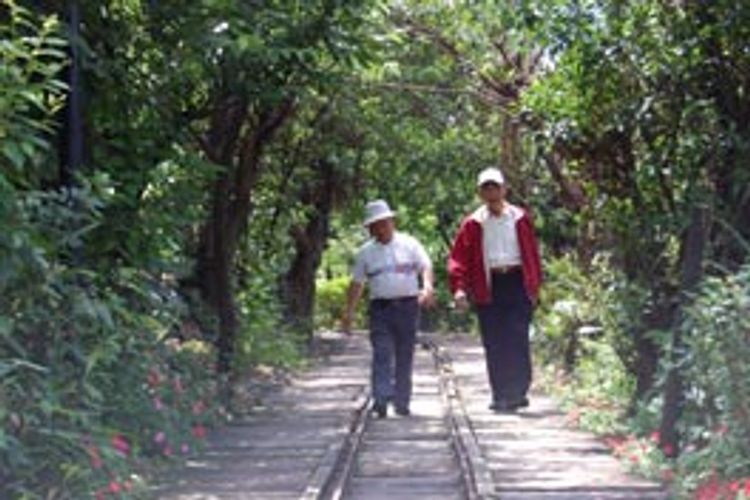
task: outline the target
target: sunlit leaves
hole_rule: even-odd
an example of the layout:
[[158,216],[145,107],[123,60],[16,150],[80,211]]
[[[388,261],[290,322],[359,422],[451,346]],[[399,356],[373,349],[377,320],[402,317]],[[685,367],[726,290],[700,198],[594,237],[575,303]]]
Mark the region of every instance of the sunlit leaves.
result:
[[54,129],[52,116],[61,110],[65,86],[58,78],[65,64],[66,56],[64,51],[65,43],[60,36],[56,19],[51,16],[35,21],[31,13],[10,0],[3,0],[0,4],[0,15],[9,16],[9,22],[0,25],[0,174],[19,186],[34,186],[40,179],[52,177],[56,172],[42,163],[43,154],[49,149],[49,141]]

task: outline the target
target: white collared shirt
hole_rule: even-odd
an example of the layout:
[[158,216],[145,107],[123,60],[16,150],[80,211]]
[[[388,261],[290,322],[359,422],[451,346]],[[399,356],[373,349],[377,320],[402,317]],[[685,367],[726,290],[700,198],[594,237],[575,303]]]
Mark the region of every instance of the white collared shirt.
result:
[[512,207],[506,204],[501,215],[497,216],[488,211],[482,221],[484,254],[486,259],[486,265],[490,268],[502,266],[520,265],[522,261],[516,229],[517,215]]
[[362,246],[357,253],[352,273],[354,281],[361,283],[368,282],[371,299],[386,299],[417,296],[419,292],[419,275],[426,268],[431,266],[431,262],[424,248],[415,238],[403,233],[395,232],[390,242],[383,244],[373,238]]

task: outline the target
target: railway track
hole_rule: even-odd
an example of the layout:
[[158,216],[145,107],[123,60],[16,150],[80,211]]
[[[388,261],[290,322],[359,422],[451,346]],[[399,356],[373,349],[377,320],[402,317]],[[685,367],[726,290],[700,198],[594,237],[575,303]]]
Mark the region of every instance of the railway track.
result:
[[306,500],[330,500],[419,499],[442,500],[490,498],[492,486],[491,479],[482,459],[457,387],[449,354],[431,339],[425,338],[420,340],[421,349],[416,350],[414,364],[414,388],[410,415],[404,417],[391,414],[385,419],[379,419],[370,412],[371,401],[369,396],[364,397],[353,414],[348,433],[340,446],[323,459],[322,465],[313,476],[302,498]]
[[532,394],[532,406],[513,414],[496,414],[488,409],[489,395],[482,348],[475,338],[464,336],[422,336],[415,354],[411,416],[390,415],[380,420],[370,413],[369,378],[370,347],[365,335],[343,338],[332,335],[325,340],[336,347],[331,354],[264,399],[255,408],[210,436],[208,449],[165,478],[153,491],[156,498],[171,500],[380,500],[475,500],[479,499],[528,500],[662,500],[668,497],[659,484],[632,477],[594,436],[568,427],[555,402],[542,394]]

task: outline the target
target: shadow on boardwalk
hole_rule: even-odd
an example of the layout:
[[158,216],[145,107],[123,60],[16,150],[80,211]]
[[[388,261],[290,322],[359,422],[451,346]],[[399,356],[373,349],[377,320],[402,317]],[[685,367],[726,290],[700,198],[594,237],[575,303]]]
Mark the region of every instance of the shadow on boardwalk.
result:
[[[317,498],[348,434],[352,417],[363,404],[369,381],[369,345],[365,335],[347,337],[330,333],[321,335],[330,355],[318,360],[312,368],[292,378],[291,383],[270,394],[252,412],[210,436],[207,452],[166,476],[154,496],[167,499],[256,499]],[[464,408],[480,453],[475,467],[487,497],[509,499],[642,499],[667,497],[657,484],[631,477],[598,440],[586,433],[567,428],[564,418],[550,399],[536,393],[529,408],[510,415],[494,414],[486,407],[489,400],[482,349],[477,340],[466,336],[435,337],[450,355]],[[448,457],[430,456],[429,450],[446,450],[440,443],[420,443],[426,430],[417,425],[426,418],[434,425],[440,425],[441,410],[434,376],[430,375],[426,351],[417,352],[413,416],[368,423],[373,429],[356,468],[361,480],[343,497],[366,499],[457,498]],[[439,476],[428,470],[432,462],[453,489],[440,496]],[[420,487],[419,470],[433,479],[435,488]],[[382,445],[390,439],[398,441],[393,447]],[[364,453],[368,450],[384,450],[376,455]]]

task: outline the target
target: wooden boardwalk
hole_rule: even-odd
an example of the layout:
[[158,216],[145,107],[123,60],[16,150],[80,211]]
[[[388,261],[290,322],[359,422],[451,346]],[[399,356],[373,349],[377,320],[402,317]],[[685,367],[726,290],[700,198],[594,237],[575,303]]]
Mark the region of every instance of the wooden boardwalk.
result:
[[457,336],[442,341],[451,358],[457,381],[481,454],[480,460],[492,493],[502,499],[557,500],[618,499],[646,500],[667,497],[659,485],[627,475],[621,463],[610,455],[607,448],[591,434],[567,427],[564,416],[549,397],[536,393],[531,394],[531,406],[512,414],[498,414],[489,410],[490,393],[486,378],[482,347],[476,339]]
[[[491,498],[514,499],[638,499],[667,498],[658,485],[629,476],[601,443],[588,434],[567,428],[562,415],[548,398],[534,393],[530,407],[515,414],[495,414],[488,409],[489,397],[482,350],[475,337],[433,337],[441,347],[437,356],[445,362],[436,364],[431,350],[419,349],[416,353],[412,415],[404,417],[391,414],[383,420],[373,418],[367,413],[370,347],[365,335],[346,337],[329,333],[321,340],[337,346],[334,353],[267,398],[253,412],[209,436],[207,452],[166,476],[153,496],[166,499],[297,499],[340,498],[370,500]],[[455,386],[446,390],[445,381],[450,379]]]

